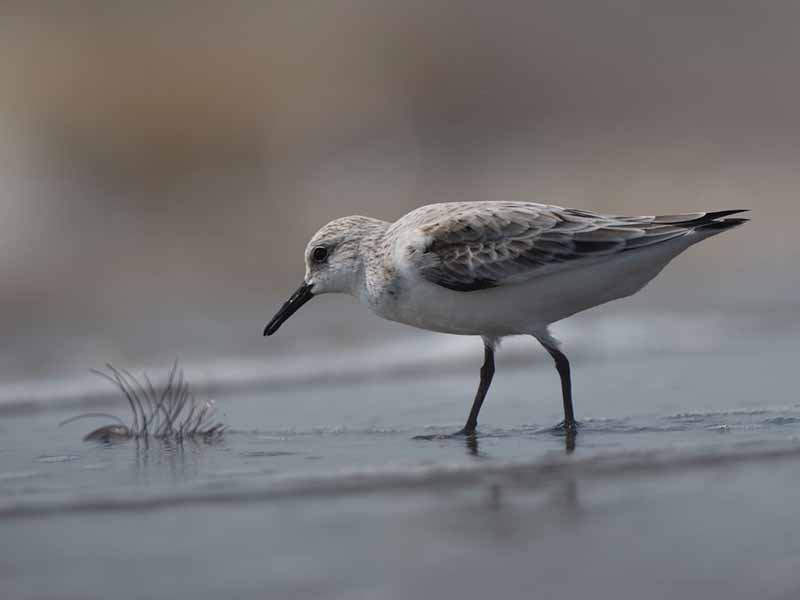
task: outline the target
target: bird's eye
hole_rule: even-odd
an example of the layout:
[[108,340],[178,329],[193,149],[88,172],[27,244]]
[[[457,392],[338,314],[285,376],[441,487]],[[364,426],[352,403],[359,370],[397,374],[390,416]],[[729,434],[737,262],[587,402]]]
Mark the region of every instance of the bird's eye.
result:
[[312,260],[316,263],[322,263],[326,261],[328,257],[329,253],[328,248],[320,246],[313,249],[312,254]]

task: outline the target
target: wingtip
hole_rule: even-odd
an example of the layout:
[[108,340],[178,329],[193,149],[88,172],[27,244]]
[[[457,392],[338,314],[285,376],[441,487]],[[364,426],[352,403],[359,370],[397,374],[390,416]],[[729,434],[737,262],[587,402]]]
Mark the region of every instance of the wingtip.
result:
[[751,219],[740,217],[732,217],[732,215],[747,213],[751,209],[730,209],[728,210],[708,212],[700,218],[685,224],[694,231],[715,231],[719,232],[739,226],[749,221]]
[[733,215],[745,213],[750,211],[750,209],[731,209],[727,210],[719,211],[714,211],[706,213],[701,219],[703,221],[718,221],[725,218]]
[[700,231],[716,231],[720,232],[729,229],[740,226],[750,221],[750,219],[742,218],[723,218],[725,219],[715,220],[702,225],[695,230]]

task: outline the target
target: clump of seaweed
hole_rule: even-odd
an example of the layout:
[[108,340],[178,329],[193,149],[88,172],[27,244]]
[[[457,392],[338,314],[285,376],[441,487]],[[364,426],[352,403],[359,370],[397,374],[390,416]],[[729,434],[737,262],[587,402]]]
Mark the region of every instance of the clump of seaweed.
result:
[[106,363],[106,371],[93,369],[91,372],[107,380],[119,390],[127,401],[132,413],[132,421],[128,424],[117,416],[106,413],[87,413],[62,421],[61,426],[86,418],[108,418],[116,422],[99,428],[84,436],[84,441],[98,441],[109,442],[133,439],[146,439],[151,438],[175,441],[186,439],[209,438],[221,436],[225,426],[216,420],[216,409],[213,401],[196,399],[177,361],[173,365],[163,386],[156,387],[146,373],[139,379],[129,371]]

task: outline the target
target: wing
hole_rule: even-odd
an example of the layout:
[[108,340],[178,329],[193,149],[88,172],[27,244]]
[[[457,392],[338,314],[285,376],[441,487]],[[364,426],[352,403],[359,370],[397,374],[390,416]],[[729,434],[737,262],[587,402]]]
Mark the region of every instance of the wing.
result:
[[662,243],[683,236],[700,227],[722,222],[716,220],[739,211],[730,211],[661,216],[626,217],[602,215],[580,210],[529,203],[501,202],[449,203],[428,206],[409,214],[409,223],[397,222],[402,227],[414,227],[415,243],[407,245],[405,256],[419,275],[430,282],[452,290],[467,292],[523,282],[544,274],[576,266],[584,261],[596,260]]

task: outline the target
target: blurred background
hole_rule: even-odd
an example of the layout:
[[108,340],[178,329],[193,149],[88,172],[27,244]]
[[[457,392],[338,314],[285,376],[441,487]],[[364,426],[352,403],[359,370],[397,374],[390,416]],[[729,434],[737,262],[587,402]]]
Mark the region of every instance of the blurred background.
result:
[[332,348],[413,334],[368,316],[349,297],[319,300],[269,344],[260,335],[265,323],[303,275],[302,251],[310,234],[333,217],[359,213],[391,220],[425,203],[462,200],[528,200],[616,213],[646,214],[734,208],[753,208],[751,225],[692,249],[637,298],[600,311],[692,311],[796,315],[800,304],[800,242],[792,225],[800,213],[800,80],[798,76],[800,4],[747,2],[618,0],[605,3],[549,1],[507,3],[357,0],[337,2],[179,2],[165,3],[83,2],[70,8],[42,10],[43,3],[4,3],[0,25],[0,375],[5,383],[84,372],[108,360],[130,365],[163,365],[163,361],[247,357],[268,362],[276,352]]

